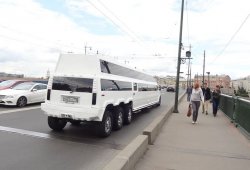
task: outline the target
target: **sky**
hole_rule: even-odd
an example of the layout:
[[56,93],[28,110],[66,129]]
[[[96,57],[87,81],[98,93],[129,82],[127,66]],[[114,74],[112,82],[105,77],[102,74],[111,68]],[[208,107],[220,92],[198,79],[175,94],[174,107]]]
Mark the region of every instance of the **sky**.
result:
[[[156,76],[176,75],[180,27],[181,0],[60,0],[0,0],[0,72],[22,74],[26,76],[45,77],[48,70],[53,73],[60,53],[79,53],[93,55],[102,55],[123,64]],[[191,65],[192,75],[203,73],[203,61],[205,52],[205,75],[208,71],[212,75],[228,74],[232,79],[242,78],[250,75],[250,70],[249,66],[250,60],[250,2],[243,0],[232,1],[224,0],[184,0],[184,8],[181,57],[185,57],[185,52],[191,50]],[[187,76],[187,61],[181,65],[181,76]]]

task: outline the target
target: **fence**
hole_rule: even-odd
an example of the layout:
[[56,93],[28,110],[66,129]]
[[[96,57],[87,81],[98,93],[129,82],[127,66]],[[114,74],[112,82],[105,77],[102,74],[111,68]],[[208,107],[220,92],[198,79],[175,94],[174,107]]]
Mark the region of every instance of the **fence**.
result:
[[238,125],[241,127],[249,134],[250,134],[250,101],[243,99],[242,99],[238,97],[234,97],[222,94],[220,100],[220,108],[231,120],[237,127]]

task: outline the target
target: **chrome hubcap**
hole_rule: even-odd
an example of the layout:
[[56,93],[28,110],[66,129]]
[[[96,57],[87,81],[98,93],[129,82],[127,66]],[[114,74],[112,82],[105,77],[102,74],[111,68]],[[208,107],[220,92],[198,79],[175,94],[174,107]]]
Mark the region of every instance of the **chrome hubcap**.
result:
[[123,122],[123,119],[122,114],[123,113],[119,112],[118,119],[118,126],[121,126]]
[[106,120],[105,125],[105,132],[108,133],[111,131],[111,119],[109,116]]
[[128,121],[131,122],[132,117],[132,113],[130,108],[128,114]]

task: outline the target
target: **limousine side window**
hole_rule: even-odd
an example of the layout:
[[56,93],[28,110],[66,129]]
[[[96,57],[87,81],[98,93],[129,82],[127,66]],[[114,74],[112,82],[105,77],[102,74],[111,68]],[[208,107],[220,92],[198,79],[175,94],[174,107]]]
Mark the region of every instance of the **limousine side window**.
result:
[[132,83],[128,82],[118,81],[112,80],[102,79],[101,82],[101,90],[104,91],[132,91]]
[[112,63],[102,60],[100,60],[101,72],[111,74],[122,76],[133,78],[139,79],[147,81],[155,81],[154,78],[148,75],[131,69],[117,65],[117,64]]

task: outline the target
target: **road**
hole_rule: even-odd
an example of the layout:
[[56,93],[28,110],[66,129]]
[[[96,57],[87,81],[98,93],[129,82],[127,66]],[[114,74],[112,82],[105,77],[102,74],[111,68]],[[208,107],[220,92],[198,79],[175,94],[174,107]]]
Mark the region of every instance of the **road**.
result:
[[118,131],[113,131],[111,135],[107,138],[99,138],[95,135],[94,126],[87,124],[82,124],[78,127],[67,124],[63,132],[55,132],[50,129],[47,124],[47,116],[43,113],[38,105],[33,105],[29,106],[24,110],[13,107],[4,107],[0,106],[0,169],[7,170],[51,170],[49,169],[58,170],[64,169],[79,170],[94,170],[101,169],[121,150],[134,139],[137,135],[141,134],[143,130],[155,117],[168,108],[173,105],[174,99],[174,93],[168,93],[164,92],[162,95],[162,106],[139,112],[135,115],[132,123]]

